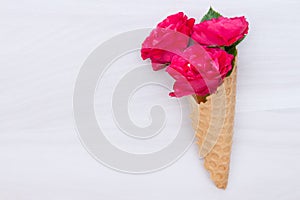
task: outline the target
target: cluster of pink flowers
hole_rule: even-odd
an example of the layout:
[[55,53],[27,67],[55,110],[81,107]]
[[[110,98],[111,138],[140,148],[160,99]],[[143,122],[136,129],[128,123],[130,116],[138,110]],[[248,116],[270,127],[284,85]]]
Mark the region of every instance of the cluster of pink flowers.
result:
[[173,87],[174,91],[169,96],[180,97],[194,94],[202,96],[214,93],[228,73],[232,70],[232,66],[234,55],[228,53],[225,49],[233,45],[244,37],[248,32],[248,23],[244,17],[227,18],[222,16],[208,20],[195,25],[195,19],[187,17],[183,12],[169,16],[161,22],[156,27],[145,40],[142,45],[141,55],[144,60],[149,58],[152,64],[153,70],[159,70],[166,67],[166,71],[176,80]]

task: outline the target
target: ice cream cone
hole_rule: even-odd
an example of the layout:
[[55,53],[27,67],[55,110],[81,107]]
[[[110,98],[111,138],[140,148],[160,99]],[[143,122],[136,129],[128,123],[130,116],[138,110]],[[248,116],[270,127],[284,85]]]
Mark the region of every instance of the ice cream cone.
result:
[[236,64],[231,74],[225,78],[221,86],[219,86],[216,92],[206,97],[196,96],[191,96],[190,100],[192,108],[192,113],[191,115],[193,127],[195,131],[198,145],[199,145],[199,153],[201,157],[204,157],[204,166],[209,171],[211,179],[214,181],[215,185],[219,188],[225,189],[227,185],[228,181],[229,170],[232,141],[235,111],[236,93]]

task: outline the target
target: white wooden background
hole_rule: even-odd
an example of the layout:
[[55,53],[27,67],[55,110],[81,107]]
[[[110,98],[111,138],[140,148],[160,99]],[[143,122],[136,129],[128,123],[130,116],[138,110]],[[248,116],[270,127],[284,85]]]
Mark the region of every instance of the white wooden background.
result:
[[[134,200],[147,199],[186,199],[190,200],[207,199],[213,200],[238,199],[276,199],[295,200],[300,198],[300,67],[299,45],[300,25],[299,11],[300,4],[299,0],[221,0],[149,0],[60,0],[42,1],[0,0],[0,167],[0,200],[37,200],[122,199]],[[81,65],[91,51],[104,41],[121,32],[147,27],[152,27],[167,15],[182,10],[192,17],[200,18],[211,5],[226,16],[245,15],[250,23],[250,31],[248,37],[239,47],[239,59],[237,109],[234,142],[232,156],[230,182],[226,191],[216,189],[209,179],[207,174],[197,157],[196,148],[192,147],[178,162],[163,170],[152,174],[136,175],[119,173],[103,166],[91,157],[82,146],[75,130],[72,111],[72,95],[75,81]]]

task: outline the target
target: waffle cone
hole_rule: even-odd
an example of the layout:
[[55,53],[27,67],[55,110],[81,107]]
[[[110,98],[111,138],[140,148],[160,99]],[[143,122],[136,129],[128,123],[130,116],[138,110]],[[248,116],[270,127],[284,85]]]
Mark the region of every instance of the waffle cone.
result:
[[211,178],[217,187],[224,189],[227,187],[229,172],[230,159],[233,131],[235,110],[236,94],[236,66],[235,66],[230,76],[226,77],[215,93],[206,97],[196,96],[191,96],[190,100],[192,108],[192,113],[191,115],[193,127],[196,133],[197,143],[199,147],[199,155],[204,158],[204,165],[210,174]]

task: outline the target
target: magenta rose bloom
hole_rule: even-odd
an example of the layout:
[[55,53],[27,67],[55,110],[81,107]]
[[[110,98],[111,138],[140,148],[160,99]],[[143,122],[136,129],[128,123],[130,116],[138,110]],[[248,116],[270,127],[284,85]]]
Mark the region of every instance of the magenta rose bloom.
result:
[[179,13],[172,15],[169,16],[164,20],[157,25],[157,27],[162,28],[169,29],[180,32],[188,36],[190,36],[192,33],[193,28],[195,21],[195,19],[193,18],[188,19],[188,18],[183,12],[179,12]]
[[229,54],[225,51],[219,48],[205,48],[199,45],[193,45],[185,50],[181,56],[174,56],[171,63],[166,70],[175,80],[174,87],[173,85],[174,92],[170,92],[170,96],[176,97],[180,97],[195,94],[202,96],[214,93],[218,87],[222,82],[227,73],[232,69],[232,65],[233,55]]
[[219,48],[205,48],[209,55],[212,60],[213,60],[219,71],[219,73],[222,79],[224,79],[228,73],[232,68],[232,62],[234,58],[234,56],[230,54],[229,55],[226,51]]
[[220,17],[219,18],[208,20],[195,25],[193,29],[193,31],[192,38],[199,43],[203,45],[210,46],[230,46],[236,42],[244,37],[248,32],[248,23],[245,18],[246,17],[236,17],[232,18]]
[[183,12],[179,12],[179,13],[169,16],[164,20],[158,24],[156,28],[152,31],[142,44],[141,55],[144,60],[150,57],[152,64],[153,70],[158,70],[163,68],[170,63],[174,55],[179,54],[186,48],[189,42],[189,37],[191,36],[195,20],[192,18],[188,19],[188,18]]

